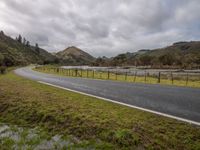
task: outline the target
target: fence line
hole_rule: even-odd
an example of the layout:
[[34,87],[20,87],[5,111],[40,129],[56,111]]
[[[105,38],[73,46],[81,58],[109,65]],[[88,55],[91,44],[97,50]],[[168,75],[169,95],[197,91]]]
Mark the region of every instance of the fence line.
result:
[[153,74],[145,70],[139,71],[140,70],[130,71],[120,71],[116,70],[110,71],[109,69],[105,70],[84,69],[68,69],[56,67],[36,67],[36,69],[46,72],[55,73],[67,76],[83,77],[88,78],[95,78],[113,80],[117,80],[133,82],[155,83],[162,83],[175,84],[175,82],[181,81],[181,84],[187,86],[192,82],[199,82],[200,85],[200,73],[178,72],[165,72],[159,71],[156,76],[155,72],[154,74]]

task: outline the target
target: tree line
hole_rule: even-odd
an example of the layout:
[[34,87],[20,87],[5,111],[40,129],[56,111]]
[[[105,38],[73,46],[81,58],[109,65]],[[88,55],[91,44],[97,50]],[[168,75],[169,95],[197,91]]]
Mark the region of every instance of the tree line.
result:
[[168,53],[166,54],[165,54],[158,56],[142,55],[137,57],[137,56],[130,57],[125,54],[121,54],[117,56],[112,58],[100,57],[95,60],[92,65],[97,66],[147,66],[153,68],[182,68],[184,69],[189,68],[187,69],[198,68],[200,65],[200,55],[191,55],[193,54],[185,55],[181,55],[177,56],[172,54],[173,53]]
[[[21,36],[21,34],[19,34],[17,38],[16,36],[16,41],[17,41],[25,46],[30,47],[30,40],[29,42],[26,38]],[[38,53],[40,53],[40,49],[38,43],[35,43],[35,51]]]

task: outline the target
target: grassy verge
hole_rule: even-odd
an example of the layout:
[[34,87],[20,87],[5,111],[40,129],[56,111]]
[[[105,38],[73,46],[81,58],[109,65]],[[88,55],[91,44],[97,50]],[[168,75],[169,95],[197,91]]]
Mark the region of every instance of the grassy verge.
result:
[[[39,150],[48,149],[57,149],[61,150],[67,149],[78,148],[82,147],[81,143],[80,141],[78,145],[75,138],[74,140],[72,136],[67,138],[57,134],[53,136],[46,131],[39,128],[35,128],[19,127],[15,125],[0,124],[0,146],[1,150],[10,150],[14,149],[25,150],[30,150],[41,149]],[[84,148],[91,148],[88,146]]]
[[48,86],[20,77],[12,73],[9,73],[5,75],[0,75],[0,120],[1,122],[14,124],[33,127],[41,127],[53,134],[60,134],[68,136],[71,135],[82,141],[88,141],[88,144],[94,145],[98,149],[132,149],[136,148],[143,149],[200,149],[200,128],[198,127],[171,119],[148,113],[127,107],[115,104],[87,96]]
[[[152,84],[158,84],[158,77],[154,76],[142,76],[134,75],[118,74],[110,72],[108,75],[108,72],[95,71],[89,70],[83,70],[77,69],[79,70],[73,69],[59,69],[55,67],[47,66],[43,67],[37,67],[33,69],[40,72],[41,72],[60,75],[63,76],[81,77],[86,78],[100,79],[107,80],[113,80],[127,82],[145,83]],[[161,75],[159,83],[160,84],[172,85],[181,86],[196,87],[200,88],[200,82],[199,77],[195,77],[191,76],[187,77],[187,76],[178,77],[174,76],[172,81],[171,77]]]

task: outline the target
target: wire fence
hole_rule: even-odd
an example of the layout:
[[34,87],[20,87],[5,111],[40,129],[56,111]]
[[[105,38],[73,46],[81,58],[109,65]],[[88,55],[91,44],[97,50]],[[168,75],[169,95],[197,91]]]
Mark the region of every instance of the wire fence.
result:
[[154,70],[154,71],[145,70],[141,70],[121,69],[109,69],[105,68],[101,69],[88,69],[74,68],[70,68],[50,67],[40,67],[42,66],[34,68],[37,70],[48,73],[58,74],[66,76],[75,77],[90,78],[97,79],[112,80],[123,81],[132,82],[153,83],[169,84],[174,85],[178,85],[196,87],[200,87],[200,73],[196,72],[192,72],[168,71],[158,71]]

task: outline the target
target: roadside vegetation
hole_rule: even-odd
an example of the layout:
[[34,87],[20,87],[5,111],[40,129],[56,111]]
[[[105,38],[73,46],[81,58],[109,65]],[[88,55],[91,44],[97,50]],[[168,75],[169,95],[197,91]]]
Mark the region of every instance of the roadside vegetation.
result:
[[0,66],[0,74],[5,74],[6,72],[6,67],[4,66]]
[[200,128],[197,126],[145,112],[135,109],[108,102],[95,98],[44,85],[18,76],[11,72],[4,75],[0,75],[0,122],[7,124],[10,124],[32,128],[38,127],[52,135],[62,135],[67,137],[70,136],[75,137],[77,144],[81,144],[81,147],[87,147],[92,145],[92,148],[97,149],[178,149],[200,149]]
[[118,72],[100,71],[91,70],[77,69],[67,69],[59,68],[59,66],[55,67],[56,66],[41,66],[39,67],[35,67],[34,70],[46,73],[55,74],[63,76],[77,77],[88,78],[98,79],[109,80],[113,80],[126,82],[139,83],[158,84],[174,85],[179,86],[198,87],[199,89],[200,85],[200,77],[188,74],[183,75],[181,76],[171,73],[165,74],[161,72],[158,73],[158,75],[149,75],[148,72],[143,75],[138,75],[136,71],[134,74],[130,74],[127,72],[123,73],[123,74]]

